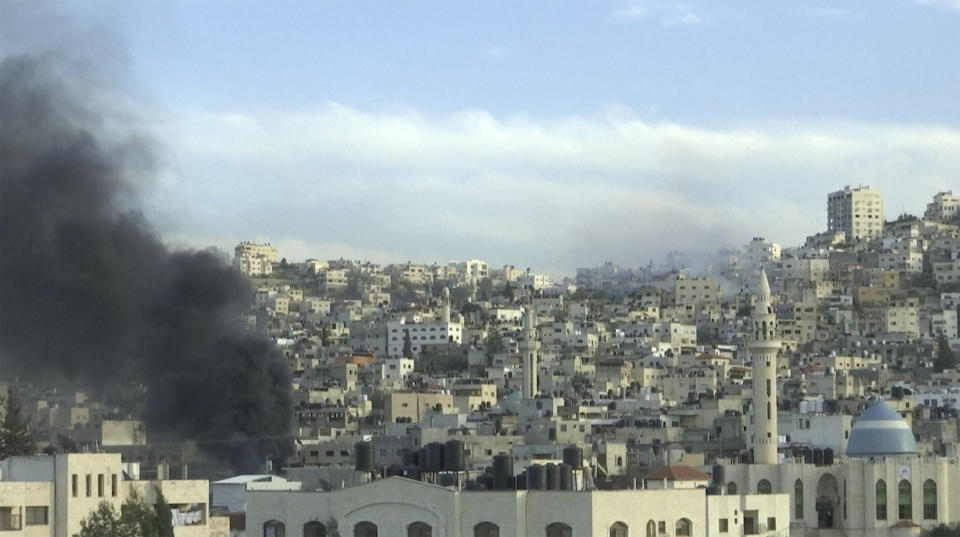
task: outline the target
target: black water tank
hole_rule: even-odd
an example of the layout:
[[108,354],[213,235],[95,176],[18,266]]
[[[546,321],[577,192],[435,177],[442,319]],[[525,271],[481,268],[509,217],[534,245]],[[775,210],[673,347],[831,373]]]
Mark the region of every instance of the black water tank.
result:
[[459,472],[465,470],[465,447],[463,441],[454,439],[447,441],[444,447],[443,460],[444,470]]
[[493,461],[494,474],[493,479],[493,486],[494,490],[508,490],[514,488],[513,460],[510,454],[499,454],[494,456]]
[[719,464],[715,464],[712,468],[712,483],[715,485],[723,485],[725,482],[725,478],[724,467]]
[[813,464],[813,453],[810,447],[804,447],[802,451],[803,456],[803,460],[805,464]]
[[448,487],[456,486],[458,481],[458,474],[450,472],[439,473],[439,483],[441,486]]
[[814,464],[818,466],[822,465],[824,461],[823,456],[823,449],[819,448],[815,448],[813,451],[813,460]]
[[410,479],[419,481],[421,478],[421,470],[419,466],[409,465],[404,468],[403,473],[404,476]]
[[562,457],[564,463],[570,465],[573,469],[578,470],[583,469],[583,451],[580,447],[573,445],[564,448]]
[[722,487],[718,485],[712,485],[708,487],[707,486],[706,493],[708,495],[720,495]]
[[492,488],[493,484],[493,480],[492,476],[486,474],[482,474],[477,477],[477,482],[483,489],[488,490]]
[[386,472],[387,477],[398,476],[403,475],[403,468],[399,465],[395,464],[387,467]]
[[834,462],[834,452],[832,448],[827,448],[823,450],[824,464],[828,466],[832,466]]
[[516,476],[516,490],[527,490],[527,477],[526,472],[522,472]]
[[546,470],[543,465],[535,464],[528,467],[527,472],[527,486],[528,490],[546,490],[547,486],[547,481]]
[[419,464],[419,450],[404,450],[402,458],[404,466],[414,466]]
[[565,463],[559,465],[560,479],[560,489],[569,491],[574,489],[573,470],[571,465]]
[[432,442],[427,445],[427,464],[425,470],[429,472],[440,472],[443,468],[443,458],[444,444],[437,442]]
[[373,455],[374,453],[372,444],[368,442],[362,442],[362,441],[355,444],[355,467],[356,471],[369,472],[373,471],[374,466],[373,461]]
[[559,467],[553,463],[548,463],[545,468],[546,470],[547,490],[560,490],[560,476]]

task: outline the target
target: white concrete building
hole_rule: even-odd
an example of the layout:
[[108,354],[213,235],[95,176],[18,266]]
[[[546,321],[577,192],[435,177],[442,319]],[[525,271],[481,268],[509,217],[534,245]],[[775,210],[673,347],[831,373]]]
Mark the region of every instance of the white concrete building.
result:
[[866,186],[861,185],[855,188],[847,186],[842,190],[834,192],[828,194],[828,232],[843,232],[848,242],[866,238],[882,237],[884,229],[884,207],[881,192]]
[[158,491],[162,493],[172,510],[175,537],[228,537],[229,523],[227,518],[210,518],[208,507],[208,482],[204,480],[174,480],[142,481],[130,478],[131,467],[122,463],[120,454],[63,454],[54,456],[11,457],[3,461],[0,467],[0,532],[6,537],[72,537],[80,531],[82,521],[102,503],[109,503],[118,513],[122,504],[134,493],[138,493],[148,505],[156,502]]
[[247,502],[247,531],[249,535],[269,537],[289,536],[325,537],[327,525],[335,521],[340,535],[358,537],[532,537],[722,536],[749,534],[779,536],[789,527],[789,505],[787,495],[707,495],[705,488],[676,488],[660,490],[580,491],[507,490],[497,491],[464,491],[397,477],[392,477],[349,488],[328,492],[249,492]]
[[953,194],[952,190],[948,191],[940,192],[934,196],[933,201],[928,205],[924,214],[924,219],[940,222],[944,222],[953,218],[960,214],[960,197]]

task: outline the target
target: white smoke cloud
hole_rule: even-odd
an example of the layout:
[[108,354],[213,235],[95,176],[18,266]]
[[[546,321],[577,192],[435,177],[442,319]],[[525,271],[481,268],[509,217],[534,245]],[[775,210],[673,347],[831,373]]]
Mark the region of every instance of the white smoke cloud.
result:
[[322,107],[297,113],[229,114],[181,113],[165,124],[157,136],[167,141],[176,164],[156,206],[177,207],[175,214],[156,210],[160,228],[183,239],[191,234],[220,238],[218,244],[227,248],[238,240],[261,236],[297,244],[298,255],[315,245],[314,257],[339,256],[334,247],[350,244],[350,251],[382,255],[377,261],[433,260],[478,257],[493,263],[514,263],[559,273],[607,259],[633,266],[674,249],[707,250],[742,244],[759,234],[790,246],[825,228],[826,194],[847,184],[866,183],[883,190],[889,219],[904,211],[920,214],[932,195],[955,184],[960,176],[960,129],[933,125],[905,125],[847,122],[771,121],[724,129],[642,121],[621,108],[595,116],[572,116],[549,120],[520,117],[495,117],[482,110],[467,110],[444,117],[429,117],[415,111],[369,112],[332,102]]

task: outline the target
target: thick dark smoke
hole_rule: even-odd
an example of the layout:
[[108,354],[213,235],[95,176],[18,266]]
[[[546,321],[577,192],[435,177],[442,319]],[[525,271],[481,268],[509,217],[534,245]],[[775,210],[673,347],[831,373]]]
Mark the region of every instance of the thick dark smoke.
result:
[[251,292],[242,276],[209,252],[169,252],[139,213],[130,210],[138,185],[154,166],[149,142],[127,123],[119,130],[109,110],[96,110],[98,101],[75,64],[53,56],[29,57],[5,58],[0,65],[0,356],[0,376],[42,379],[54,374],[65,375],[89,386],[103,388],[134,380],[146,386],[149,430],[199,442],[199,446],[242,471],[250,471],[267,456],[282,458],[290,448],[291,418],[290,380],[286,362],[269,340],[245,330],[239,321],[248,309]]

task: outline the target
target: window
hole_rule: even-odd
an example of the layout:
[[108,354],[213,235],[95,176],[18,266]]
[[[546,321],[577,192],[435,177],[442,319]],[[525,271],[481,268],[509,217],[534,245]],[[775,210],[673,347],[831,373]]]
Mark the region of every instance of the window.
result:
[[285,537],[285,524],[279,521],[275,520],[271,520],[264,523],[263,528],[263,537]]
[[609,537],[628,537],[628,529],[627,525],[621,522],[615,522],[610,528]]
[[655,521],[649,520],[646,526],[646,537],[656,537],[656,530],[657,530]]
[[804,506],[803,497],[803,482],[798,478],[795,482],[794,493],[794,519],[799,520],[803,519]]
[[326,537],[326,528],[323,523],[316,521],[312,521],[305,524],[303,528],[303,537]]
[[898,518],[901,520],[912,520],[912,487],[910,482],[906,480],[901,480],[898,486]]
[[48,506],[27,506],[25,512],[25,525],[29,526],[32,525],[48,525]]
[[882,480],[878,480],[875,489],[876,520],[887,520],[887,494],[885,482]]
[[547,526],[546,531],[546,537],[572,537],[572,531],[571,527],[565,524],[557,522],[559,523],[553,523]]
[[729,531],[729,520],[726,518],[723,518],[719,519],[719,532],[722,533],[728,533]]
[[692,524],[690,520],[685,518],[681,518],[676,522],[675,529],[675,536],[680,537],[685,536],[689,537],[692,533]]
[[432,530],[431,526],[422,522],[416,522],[409,525],[407,529],[407,537],[432,537]]
[[757,494],[772,494],[772,488],[771,484],[768,480],[763,479],[758,482],[757,489]]
[[97,479],[97,497],[104,497],[104,474],[98,474]]
[[474,537],[500,537],[499,527],[497,525],[487,522],[482,522],[484,523],[477,524],[474,529]]
[[111,496],[115,498],[118,494],[118,478],[117,474],[111,474]]
[[360,522],[354,526],[354,537],[377,537],[378,533],[378,529],[376,525],[370,522]]
[[738,489],[736,483],[732,481],[727,484],[727,494],[730,495],[735,495],[738,493]]
[[73,473],[71,481],[72,494],[73,498],[78,496],[78,475]]
[[665,534],[666,532],[666,522],[664,521],[659,521],[658,524],[658,533],[661,534]]
[[21,528],[20,512],[19,508],[9,507],[0,507],[0,531],[19,531]]
[[768,517],[767,520],[767,530],[770,531],[775,531],[776,529],[776,518],[774,517]]
[[932,480],[926,480],[923,485],[923,519],[928,520],[935,520],[937,517],[937,488],[936,483]]
[[86,497],[90,497],[92,494],[92,478],[91,474],[86,474],[85,479],[85,493]]

